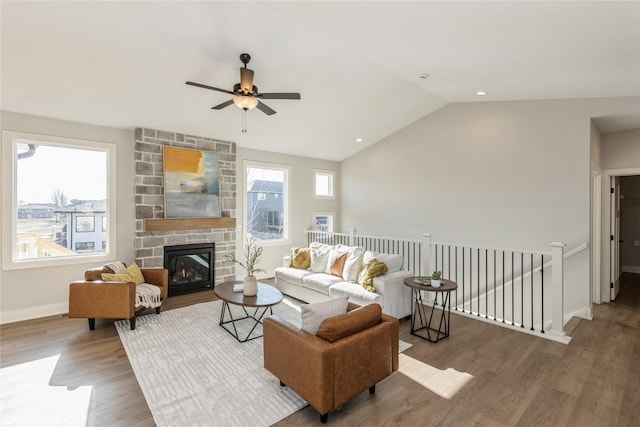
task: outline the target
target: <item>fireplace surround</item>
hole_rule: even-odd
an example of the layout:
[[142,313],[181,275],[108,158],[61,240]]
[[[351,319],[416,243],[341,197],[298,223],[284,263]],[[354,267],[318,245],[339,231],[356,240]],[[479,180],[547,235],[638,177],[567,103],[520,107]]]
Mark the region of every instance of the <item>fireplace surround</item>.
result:
[[[135,254],[136,262],[143,268],[164,267],[164,246],[214,243],[214,254],[211,258],[211,264],[214,268],[211,286],[235,279],[234,265],[225,257],[235,253],[236,243],[236,143],[217,140],[210,138],[138,127],[135,131],[135,209],[136,221]],[[200,218],[185,219],[174,227],[172,222],[176,219],[165,219],[164,211],[163,146],[171,146],[210,151],[218,153],[218,162],[220,189],[221,217],[215,225]]]

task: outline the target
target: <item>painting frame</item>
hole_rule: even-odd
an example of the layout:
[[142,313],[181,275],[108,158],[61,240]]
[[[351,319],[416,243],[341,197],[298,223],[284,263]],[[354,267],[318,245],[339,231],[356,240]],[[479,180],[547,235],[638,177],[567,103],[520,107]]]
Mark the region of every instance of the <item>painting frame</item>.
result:
[[164,218],[221,218],[221,211],[218,153],[211,151],[171,146],[163,146],[164,206]]

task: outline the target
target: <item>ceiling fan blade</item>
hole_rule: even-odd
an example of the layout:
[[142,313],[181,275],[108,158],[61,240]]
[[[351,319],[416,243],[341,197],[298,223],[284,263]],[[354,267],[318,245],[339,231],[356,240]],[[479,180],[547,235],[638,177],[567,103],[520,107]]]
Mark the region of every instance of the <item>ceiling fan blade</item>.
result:
[[241,90],[246,93],[252,93],[253,83],[254,71],[250,69],[246,68],[240,68],[241,74]]
[[231,91],[214,87],[202,84],[189,81],[188,80],[185,84],[198,87],[212,90],[230,94],[235,94]]
[[302,96],[298,93],[261,93],[257,95],[257,96],[264,99],[283,99],[300,100]]
[[233,99],[227,101],[213,107],[212,108],[212,109],[219,110],[224,108],[234,103]]
[[259,101],[256,107],[263,112],[268,115],[272,115],[276,113],[276,111],[272,109],[265,104]]

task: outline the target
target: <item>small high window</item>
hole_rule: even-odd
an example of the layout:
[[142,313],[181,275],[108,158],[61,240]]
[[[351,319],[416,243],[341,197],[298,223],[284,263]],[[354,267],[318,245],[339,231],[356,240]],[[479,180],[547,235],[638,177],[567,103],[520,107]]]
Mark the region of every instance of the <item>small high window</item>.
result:
[[332,171],[314,170],[314,197],[319,198],[327,198],[334,199],[334,182],[335,172]]

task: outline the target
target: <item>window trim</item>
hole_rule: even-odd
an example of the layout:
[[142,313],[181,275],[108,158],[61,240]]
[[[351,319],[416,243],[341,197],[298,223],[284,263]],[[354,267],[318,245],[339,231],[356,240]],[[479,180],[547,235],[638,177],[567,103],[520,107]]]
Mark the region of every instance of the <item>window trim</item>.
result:
[[[312,188],[313,198],[316,199],[335,200],[335,193],[336,195],[335,187],[336,173],[335,171],[318,169],[313,169],[313,190]],[[317,185],[317,175],[329,175],[331,182],[331,195],[319,195],[316,193]]]
[[284,171],[286,184],[283,188],[286,192],[286,196],[283,201],[284,205],[283,210],[285,217],[283,220],[283,233],[284,237],[280,239],[267,240],[257,239],[262,246],[272,246],[286,244],[290,243],[291,205],[291,183],[292,169],[290,165],[264,162],[245,159],[242,162],[242,193],[243,205],[242,214],[243,234],[247,234],[248,225],[247,220],[247,170],[249,167]]
[[[2,148],[0,152],[0,163],[2,167],[1,182],[2,193],[10,196],[1,199],[0,217],[2,234],[2,269],[7,270],[13,270],[66,265],[73,265],[94,262],[105,262],[112,259],[117,259],[115,242],[117,234],[116,223],[116,170],[117,149],[116,144],[87,140],[3,130],[2,135]],[[16,169],[17,156],[15,140],[32,141],[37,144],[87,150],[102,151],[107,154],[107,228],[108,244],[105,252],[86,254],[79,254],[71,256],[30,259],[14,259],[14,250],[17,245],[17,239],[16,226],[17,222]]]

